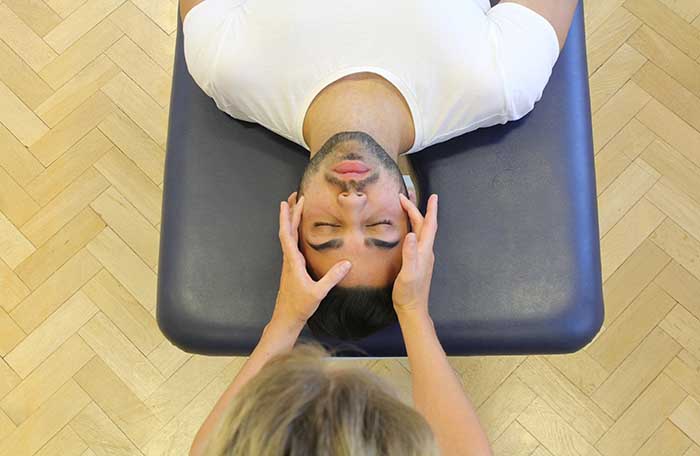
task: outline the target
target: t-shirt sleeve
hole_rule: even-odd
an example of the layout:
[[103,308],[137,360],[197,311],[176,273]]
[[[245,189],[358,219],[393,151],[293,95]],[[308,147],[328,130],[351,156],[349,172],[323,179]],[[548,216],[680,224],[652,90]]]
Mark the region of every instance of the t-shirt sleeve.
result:
[[559,43],[554,27],[542,16],[524,5],[509,2],[500,3],[489,10],[487,16],[489,23],[489,38],[504,87],[507,120],[511,121],[520,119],[532,110],[536,102],[540,100],[544,89],[549,80],[553,67],[559,56]]
[[196,5],[186,14],[183,24],[183,35],[184,55],[188,70],[195,81],[206,94],[212,97],[211,80],[219,49],[226,32],[232,21],[231,16],[235,9],[247,0],[206,0]]

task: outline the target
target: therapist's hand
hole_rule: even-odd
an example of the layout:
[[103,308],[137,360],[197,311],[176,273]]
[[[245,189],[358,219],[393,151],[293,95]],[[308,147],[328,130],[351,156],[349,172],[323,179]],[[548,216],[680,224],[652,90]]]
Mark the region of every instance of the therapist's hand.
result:
[[307,271],[305,258],[298,248],[298,229],[302,213],[304,200],[303,196],[297,201],[295,191],[289,197],[287,202],[281,202],[280,207],[279,226],[279,238],[283,253],[283,263],[280,281],[280,286],[272,319],[285,324],[303,326],[317,309],[321,301],[335,285],[343,279],[351,267],[350,261],[342,261],[334,265],[320,280],[316,281],[310,277]]
[[404,240],[402,248],[402,267],[395,280],[392,296],[394,308],[399,318],[403,314],[416,312],[428,315],[428,302],[434,263],[433,245],[437,230],[438,196],[434,193],[428,199],[426,215],[423,217],[417,207],[407,198],[403,194],[399,194],[402,207],[409,217],[413,231],[407,234]]

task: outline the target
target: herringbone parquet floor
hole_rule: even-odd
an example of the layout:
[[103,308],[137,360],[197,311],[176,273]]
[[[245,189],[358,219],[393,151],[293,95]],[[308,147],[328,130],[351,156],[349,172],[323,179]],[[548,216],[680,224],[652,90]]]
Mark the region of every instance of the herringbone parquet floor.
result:
[[[187,355],[170,345],[159,332],[154,319],[163,164],[176,19],[176,0],[0,0],[0,356],[0,455],[50,455],[185,454],[197,428],[244,360]],[[589,0],[585,2],[607,318],[604,331],[584,350],[569,356],[455,358],[451,359],[480,414],[498,455],[627,455],[700,456],[700,0]],[[356,361],[389,378],[410,399],[410,383],[406,360]]]

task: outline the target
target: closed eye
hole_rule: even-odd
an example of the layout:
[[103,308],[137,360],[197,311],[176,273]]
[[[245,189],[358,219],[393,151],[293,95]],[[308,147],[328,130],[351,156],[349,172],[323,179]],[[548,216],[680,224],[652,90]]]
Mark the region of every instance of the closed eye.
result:
[[[340,227],[340,225],[327,223],[325,222],[315,222],[313,225],[314,227],[323,226]],[[370,225],[366,225],[367,227],[371,227],[383,224],[389,225],[393,225],[391,221],[389,220],[383,220],[381,221]]]
[[392,225],[393,225],[391,221],[389,220],[382,220],[382,221],[375,223],[371,225],[368,225],[366,226],[370,227],[383,224]]

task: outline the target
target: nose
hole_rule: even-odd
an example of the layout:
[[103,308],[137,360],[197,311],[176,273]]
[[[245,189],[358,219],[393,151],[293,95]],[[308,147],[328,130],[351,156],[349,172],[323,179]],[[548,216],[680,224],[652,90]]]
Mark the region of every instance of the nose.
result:
[[358,210],[363,208],[366,204],[367,200],[365,193],[358,191],[352,190],[350,191],[342,192],[338,195],[339,203],[342,207],[346,207]]

